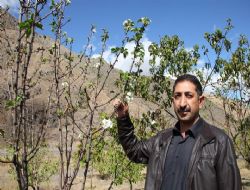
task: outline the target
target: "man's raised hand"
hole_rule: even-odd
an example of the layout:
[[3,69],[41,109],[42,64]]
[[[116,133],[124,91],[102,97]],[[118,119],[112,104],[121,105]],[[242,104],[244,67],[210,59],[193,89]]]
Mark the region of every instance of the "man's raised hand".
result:
[[128,112],[129,108],[127,103],[125,102],[123,102],[119,99],[115,99],[113,102],[114,110],[117,115],[118,118],[120,118],[124,117],[128,115]]

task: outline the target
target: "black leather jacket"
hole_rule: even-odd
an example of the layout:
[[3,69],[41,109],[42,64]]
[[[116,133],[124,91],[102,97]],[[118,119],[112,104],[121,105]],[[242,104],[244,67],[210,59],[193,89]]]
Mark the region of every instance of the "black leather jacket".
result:
[[[190,161],[186,183],[187,183],[187,190],[242,190],[239,170],[237,166],[236,158],[232,142],[230,139],[222,130],[210,125],[202,119],[203,125],[202,129],[194,145]],[[119,139],[129,159],[137,163],[142,163],[147,164],[147,175],[145,183],[145,190],[159,190],[161,186],[163,174],[165,159],[167,150],[172,137],[172,129],[167,129],[162,131],[155,136],[145,141],[139,141],[134,134],[134,127],[129,117],[121,119],[117,119]]]

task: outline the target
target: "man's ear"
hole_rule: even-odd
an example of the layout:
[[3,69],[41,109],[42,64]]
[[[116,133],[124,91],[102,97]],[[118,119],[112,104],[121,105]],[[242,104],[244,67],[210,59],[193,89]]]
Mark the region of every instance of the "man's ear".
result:
[[199,108],[201,109],[203,106],[205,102],[205,96],[201,95],[200,97],[199,95]]

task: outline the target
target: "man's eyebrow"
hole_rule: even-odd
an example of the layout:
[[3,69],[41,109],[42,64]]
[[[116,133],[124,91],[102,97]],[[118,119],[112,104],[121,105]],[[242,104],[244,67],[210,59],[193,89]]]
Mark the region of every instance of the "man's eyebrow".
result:
[[183,93],[187,94],[193,94],[193,92],[189,91],[187,91]]
[[174,94],[181,94],[183,92],[174,92]]
[[183,91],[176,91],[178,92],[174,92],[174,94],[178,94],[185,93],[183,94],[190,93],[194,93],[190,91],[186,91],[182,92]]

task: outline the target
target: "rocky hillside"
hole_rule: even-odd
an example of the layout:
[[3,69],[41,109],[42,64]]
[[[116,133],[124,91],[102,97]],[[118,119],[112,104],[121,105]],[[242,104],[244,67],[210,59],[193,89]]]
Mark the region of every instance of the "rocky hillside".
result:
[[7,13],[6,15],[6,10],[5,10],[0,7],[0,24],[5,26],[6,30],[7,29],[17,30],[17,26],[18,22],[17,22],[16,18],[9,14]]

